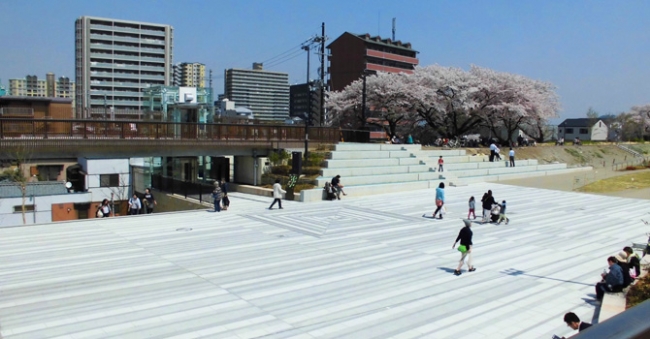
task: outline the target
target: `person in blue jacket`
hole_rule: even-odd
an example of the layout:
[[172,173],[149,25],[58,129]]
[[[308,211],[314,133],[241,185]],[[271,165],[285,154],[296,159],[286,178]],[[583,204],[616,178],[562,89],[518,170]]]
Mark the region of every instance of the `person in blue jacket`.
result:
[[442,209],[444,205],[445,199],[445,195],[444,190],[445,186],[444,183],[440,183],[438,188],[436,190],[436,204],[437,208],[433,214],[434,219],[439,212],[440,214],[438,219],[443,219],[442,213]]

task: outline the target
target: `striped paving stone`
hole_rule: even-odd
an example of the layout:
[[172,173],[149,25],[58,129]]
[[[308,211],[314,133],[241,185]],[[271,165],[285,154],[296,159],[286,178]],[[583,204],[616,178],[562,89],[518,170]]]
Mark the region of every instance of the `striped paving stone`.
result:
[[[191,211],[0,229],[0,333],[4,339],[33,338],[497,338],[531,338],[572,334],[562,321],[564,312],[573,311],[589,322],[595,309],[588,301],[607,257],[634,241],[642,241],[647,227],[639,221],[650,211],[647,201],[483,183],[446,189],[448,212],[442,221],[421,217],[434,210],[434,190],[402,192],[305,204],[287,201],[283,210],[267,210],[270,199],[233,193],[231,208],[226,212]],[[451,247],[467,213],[467,201],[471,195],[479,199],[490,188],[498,200],[507,200],[510,225],[474,224],[474,261],[479,270],[456,277],[452,273],[459,256]]]

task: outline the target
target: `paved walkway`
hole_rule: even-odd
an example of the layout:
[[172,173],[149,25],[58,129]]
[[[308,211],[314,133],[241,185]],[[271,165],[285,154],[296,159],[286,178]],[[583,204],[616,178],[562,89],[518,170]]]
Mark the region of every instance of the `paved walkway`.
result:
[[[473,338],[547,338],[574,333],[561,321],[564,313],[571,310],[589,322],[595,309],[587,300],[606,263],[605,258],[634,241],[643,241],[647,227],[638,220],[648,212],[648,201],[493,184],[477,184],[447,189],[447,214],[444,220],[422,219],[422,212],[432,213],[434,196],[432,189],[307,204],[285,201],[283,210],[265,210],[271,200],[260,197],[242,199],[233,194],[231,208],[226,212],[191,211],[0,229],[0,333],[4,339],[35,338]],[[451,247],[466,215],[469,195],[479,197],[488,189],[494,190],[496,199],[507,199],[510,225],[473,225],[476,272],[452,275],[460,254]]]

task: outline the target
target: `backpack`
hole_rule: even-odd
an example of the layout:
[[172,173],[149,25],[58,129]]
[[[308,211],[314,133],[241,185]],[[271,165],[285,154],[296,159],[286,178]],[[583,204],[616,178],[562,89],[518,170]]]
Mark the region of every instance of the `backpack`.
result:
[[102,218],[104,215],[100,206],[97,210],[96,215],[97,218]]

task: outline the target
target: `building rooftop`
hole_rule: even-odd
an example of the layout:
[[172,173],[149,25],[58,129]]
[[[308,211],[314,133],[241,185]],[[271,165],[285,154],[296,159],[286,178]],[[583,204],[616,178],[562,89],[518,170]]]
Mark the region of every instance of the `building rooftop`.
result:
[[[422,218],[423,213],[431,214],[435,205],[431,189],[304,204],[285,200],[283,210],[266,210],[271,198],[231,193],[231,208],[226,212],[193,211],[99,219],[0,229],[0,280],[3,284],[0,299],[1,336],[6,339],[53,337],[70,338],[260,338],[386,338],[390,337],[449,338],[549,338],[554,334],[564,337],[574,333],[561,319],[568,310],[589,322],[596,308],[586,301],[607,264],[605,259],[633,242],[645,241],[647,228],[639,219],[647,215],[648,201],[484,183],[445,188],[447,213],[442,221]],[[473,224],[473,258],[478,271],[453,276],[460,254],[451,248],[466,215],[468,197],[479,196],[490,188],[498,200],[507,199],[510,225]]]
[[[393,41],[389,38],[383,39],[379,36],[372,36],[367,33],[362,34],[358,34],[346,32],[342,35],[349,34],[356,37],[369,43],[386,46],[399,49],[405,50],[417,53],[419,52],[411,48],[411,42],[402,42],[399,40]],[[329,49],[333,42],[326,47]]]
[[99,17],[89,16],[82,16],[77,19],[78,20],[87,19],[96,20],[100,20],[116,22],[122,23],[133,24],[141,24],[155,26],[159,26],[164,27],[168,26],[173,28],[171,25],[165,24],[154,23],[139,21],[122,20],[118,19],[110,18]]
[[5,101],[36,101],[45,102],[66,103],[72,103],[72,98],[52,97],[42,97],[22,96],[18,96],[6,95],[1,97],[0,98],[0,102]]
[[594,118],[596,119],[588,118],[577,118],[575,119],[565,119],[562,123],[557,126],[560,127],[589,127],[593,126],[596,122],[600,121],[602,119]]
[[[69,194],[66,188],[64,182],[28,182],[26,188],[26,197],[37,196],[47,196],[52,195]],[[22,197],[22,191],[20,186],[18,183],[10,182],[0,182],[0,198],[11,198]]]

